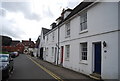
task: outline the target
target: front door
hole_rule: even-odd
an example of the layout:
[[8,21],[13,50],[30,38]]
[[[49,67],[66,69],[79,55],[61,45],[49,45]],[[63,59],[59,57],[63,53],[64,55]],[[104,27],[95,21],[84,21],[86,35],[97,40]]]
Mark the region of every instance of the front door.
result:
[[43,59],[43,48],[44,47],[40,48],[40,59],[44,60]]
[[63,64],[63,56],[64,48],[65,47],[61,46],[61,64]]
[[102,74],[101,73],[101,42],[97,43],[95,43],[94,46],[94,73]]

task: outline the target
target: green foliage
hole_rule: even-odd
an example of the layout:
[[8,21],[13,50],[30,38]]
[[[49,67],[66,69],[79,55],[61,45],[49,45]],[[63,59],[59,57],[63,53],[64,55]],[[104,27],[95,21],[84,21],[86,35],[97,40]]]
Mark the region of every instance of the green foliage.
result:
[[0,54],[9,54],[9,52],[0,52]]

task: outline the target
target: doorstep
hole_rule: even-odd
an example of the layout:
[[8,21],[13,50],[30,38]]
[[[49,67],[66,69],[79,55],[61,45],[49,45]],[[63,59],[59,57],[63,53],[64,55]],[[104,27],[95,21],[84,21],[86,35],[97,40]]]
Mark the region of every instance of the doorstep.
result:
[[94,79],[97,80],[102,80],[101,75],[97,73],[93,73],[89,75],[89,77]]

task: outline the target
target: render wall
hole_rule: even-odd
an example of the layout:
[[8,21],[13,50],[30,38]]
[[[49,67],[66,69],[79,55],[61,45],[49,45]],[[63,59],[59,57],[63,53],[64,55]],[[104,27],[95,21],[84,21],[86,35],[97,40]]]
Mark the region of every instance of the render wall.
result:
[[[49,62],[54,63],[56,64],[57,62],[58,46],[57,48],[58,38],[58,29],[54,29],[54,30],[51,31],[53,32],[51,32],[46,35],[45,36],[45,46],[44,44],[45,48],[45,55],[44,53],[45,57],[45,60]],[[52,37],[53,35],[53,33],[54,31],[54,41]],[[52,48],[54,48],[53,54],[52,52]],[[47,37],[48,35],[48,39],[47,41]],[[48,47],[48,51],[47,49]]]
[[[69,38],[65,38],[65,25],[62,25],[60,29],[60,47],[63,46],[64,46],[64,51],[65,49],[65,45],[71,44],[70,45],[70,56],[69,61],[66,61],[65,59],[65,50],[64,52],[64,57],[63,66],[70,69],[83,73],[88,75],[92,73],[94,69],[94,65],[93,60],[94,62],[93,55],[93,43],[95,42],[99,42],[103,43],[104,40],[107,44],[107,47],[105,48],[102,47],[102,58],[101,75],[103,79],[117,79],[118,77],[118,3],[112,2],[106,2],[104,3],[99,3],[91,7],[87,10],[87,30],[81,32],[80,29],[80,14],[70,21],[71,33]],[[83,42],[87,42],[88,44],[88,58],[87,62],[84,62],[80,61],[80,43],[82,43]],[[104,51],[105,50],[108,52],[104,53]],[[61,58],[60,54],[61,54],[60,52],[59,57]],[[59,62],[60,64],[60,59]]]

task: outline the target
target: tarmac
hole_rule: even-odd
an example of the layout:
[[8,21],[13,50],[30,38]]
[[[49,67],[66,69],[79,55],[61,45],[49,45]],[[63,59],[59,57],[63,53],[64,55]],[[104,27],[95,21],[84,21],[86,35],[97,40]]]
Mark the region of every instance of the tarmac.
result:
[[56,65],[52,63],[48,62],[44,60],[38,59],[40,58],[32,57],[30,58],[32,59],[37,63],[45,68],[53,73],[59,77],[64,81],[98,81],[96,80],[95,80],[86,75],[83,74],[69,69],[61,66]]

